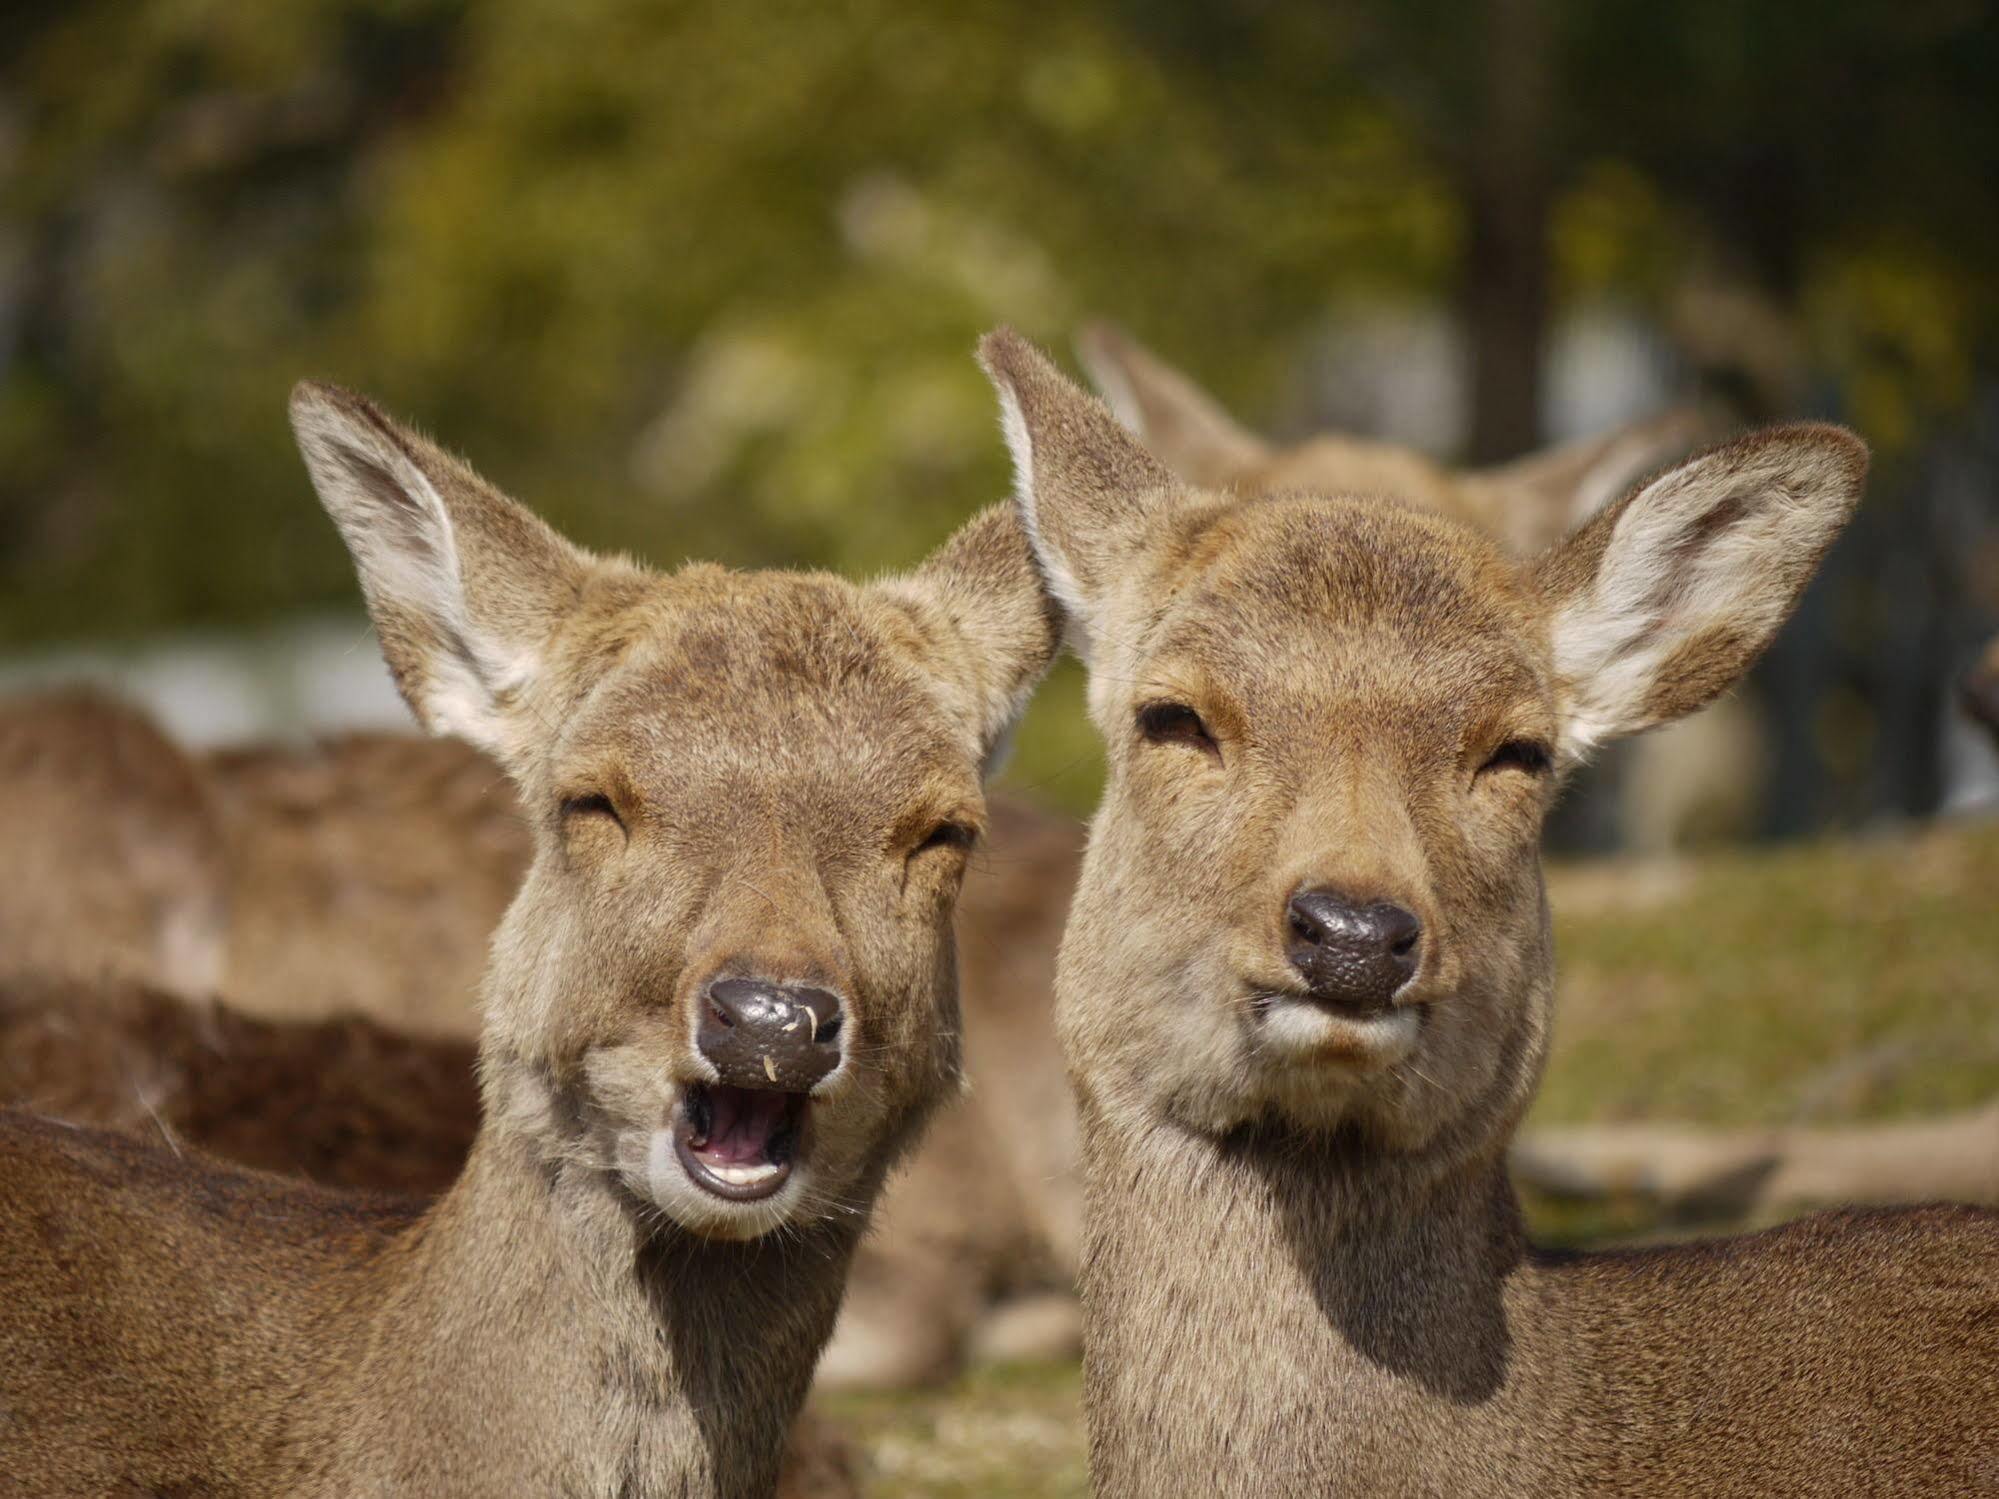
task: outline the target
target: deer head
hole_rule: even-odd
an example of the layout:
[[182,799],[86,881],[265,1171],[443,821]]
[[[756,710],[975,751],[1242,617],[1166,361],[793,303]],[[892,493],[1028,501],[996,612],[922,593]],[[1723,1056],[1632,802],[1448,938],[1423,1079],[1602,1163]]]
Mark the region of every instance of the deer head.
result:
[[1016,521],[1003,508],[978,517],[913,574],[865,586],[822,574],[733,572],[700,564],[669,574],[580,550],[438,448],[347,391],[305,384],[293,396],[292,423],[319,495],[352,552],[384,652],[403,695],[427,729],[464,738],[497,756],[515,782],[535,837],[532,866],[496,937],[486,983],[482,1071],[488,1120],[548,1164],[592,1172],[647,1219],[713,1238],[741,1238],[864,1207],[890,1161],[956,1083],[960,1058],[950,915],[968,854],[984,823],[980,773],[1054,649],[1052,619]]
[[1545,1048],[1552,965],[1537,840],[1561,775],[1597,745],[1692,713],[1736,681],[1780,627],[1861,493],[1866,451],[1849,433],[1827,426],[1781,427],[1703,454],[1634,489],[1540,561],[1520,562],[1473,528],[1411,506],[1338,494],[1239,495],[1195,488],[1174,476],[1030,344],[1000,332],[981,351],[999,395],[1028,534],[1090,667],[1089,710],[1108,747],[1109,779],[1064,948],[1059,1024],[1086,1102],[1100,1118],[1165,1120],[1213,1136],[1252,1126],[1363,1140],[1385,1152],[1450,1157],[1495,1150],[1532,1093]]

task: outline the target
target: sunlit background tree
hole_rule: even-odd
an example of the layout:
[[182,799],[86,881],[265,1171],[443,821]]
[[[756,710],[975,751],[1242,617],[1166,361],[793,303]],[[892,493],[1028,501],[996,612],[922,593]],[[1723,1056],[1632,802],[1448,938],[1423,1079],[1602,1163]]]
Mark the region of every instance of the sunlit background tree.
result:
[[[1249,421],[1276,432],[1371,424],[1464,458],[1508,457],[1593,415],[1587,329],[1610,324],[1649,361],[1655,396],[1719,396],[1743,418],[1822,414],[1858,425],[1882,458],[1869,510],[1765,684],[1784,712],[1774,829],[1934,806],[1948,673],[1999,611],[1999,406],[1991,249],[1999,240],[1999,24],[1978,0],[1832,0],[1817,6],[1538,0],[1024,6],[980,0],[665,6],[632,0],[292,0],[284,5],[41,3],[7,8],[0,91],[0,641],[13,649],[198,626],[233,629],[352,600],[349,570],[289,451],[282,398],[303,373],[344,379],[427,423],[582,539],[671,562],[689,554],[867,570],[908,561],[1007,482],[987,391],[968,355],[980,329],[1007,320],[1059,347],[1086,317],[1113,316],[1207,381]],[[1090,798],[1086,743],[1058,696],[1024,747],[1021,774],[1076,805]]]

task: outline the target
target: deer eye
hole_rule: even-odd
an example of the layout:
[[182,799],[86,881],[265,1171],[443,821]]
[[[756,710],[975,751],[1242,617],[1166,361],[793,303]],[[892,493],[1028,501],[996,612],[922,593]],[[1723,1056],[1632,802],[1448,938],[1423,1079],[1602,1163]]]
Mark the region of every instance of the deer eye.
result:
[[941,849],[969,850],[977,840],[977,830],[968,824],[946,819],[934,826],[911,852],[910,858],[914,858],[932,850]]
[[1545,773],[1552,767],[1552,751],[1546,743],[1530,739],[1514,739],[1502,743],[1480,768],[1480,774],[1515,768],[1535,777]]
[[1167,701],[1144,704],[1138,709],[1136,717],[1139,731],[1148,742],[1160,744],[1179,744],[1199,749],[1220,759],[1219,745],[1198,712],[1186,704]]
[[607,821],[621,832],[626,832],[626,826],[614,803],[603,793],[589,792],[564,798],[559,805],[559,814],[564,822],[586,819]]

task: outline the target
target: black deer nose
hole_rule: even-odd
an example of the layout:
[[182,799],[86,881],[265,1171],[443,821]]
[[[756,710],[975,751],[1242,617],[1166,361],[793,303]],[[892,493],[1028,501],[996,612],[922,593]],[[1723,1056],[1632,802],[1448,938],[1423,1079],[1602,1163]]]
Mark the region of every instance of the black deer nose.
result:
[[758,979],[730,978],[709,985],[697,1036],[700,1052],[716,1069],[723,1085],[755,1090],[796,1092],[808,1090],[838,1067],[842,1055],[843,1009],[839,996],[820,988],[776,984]]
[[1401,906],[1381,901],[1360,906],[1330,889],[1306,889],[1293,894],[1288,906],[1288,957],[1310,987],[1313,998],[1346,1008],[1377,1009],[1387,1006],[1419,967],[1422,927],[1418,917]]

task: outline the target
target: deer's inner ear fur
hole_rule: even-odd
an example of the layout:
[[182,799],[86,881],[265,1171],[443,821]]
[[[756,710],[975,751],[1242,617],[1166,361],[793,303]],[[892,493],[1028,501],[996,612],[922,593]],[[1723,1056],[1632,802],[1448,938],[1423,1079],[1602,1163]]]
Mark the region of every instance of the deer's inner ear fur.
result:
[[1860,498],[1867,465],[1866,448],[1853,434],[1833,426],[1799,425],[1772,429],[1701,455],[1670,471],[1600,515],[1540,564],[1538,580],[1553,606],[1551,643],[1564,714],[1563,755],[1573,761],[1603,742],[1663,724],[1703,707],[1737,681],[1774,637]]
[[1061,617],[1044,583],[1016,508],[1004,504],[991,507],[966,524],[913,573],[882,585],[890,594],[916,606],[920,614],[942,618],[948,639],[933,639],[933,657],[939,674],[955,686],[965,718],[972,724],[982,759],[992,764],[1060,645]]
[[1175,479],[1118,422],[1105,405],[1069,380],[1038,348],[1006,328],[986,335],[979,355],[1000,399],[1002,425],[1015,470],[1015,499],[1033,552],[1050,591],[1066,617],[1071,643],[1085,656],[1102,609],[1103,595],[1126,557],[1142,543],[1148,519],[1176,494]]
[[543,652],[582,585],[590,560],[451,456],[389,419],[367,400],[337,387],[309,383],[298,386],[290,404],[294,432],[317,493],[351,552],[386,660],[405,699],[426,729],[464,738],[506,761],[510,758],[509,712],[536,676]]

